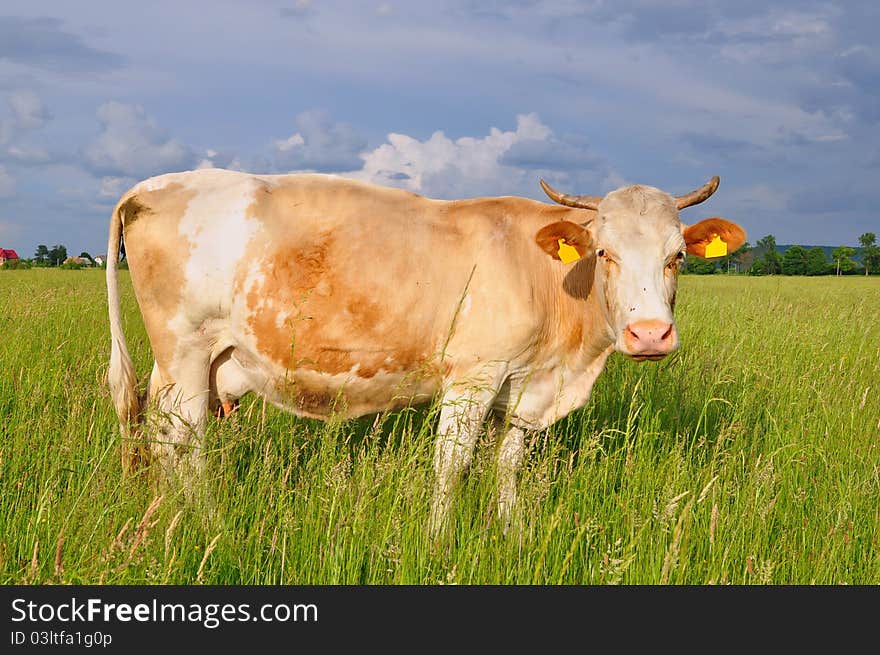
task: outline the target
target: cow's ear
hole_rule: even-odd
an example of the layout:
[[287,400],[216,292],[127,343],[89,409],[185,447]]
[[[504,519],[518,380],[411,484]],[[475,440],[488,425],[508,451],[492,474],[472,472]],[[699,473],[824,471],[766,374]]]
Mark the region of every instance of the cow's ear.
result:
[[549,224],[540,229],[535,236],[535,240],[539,247],[554,259],[567,263],[571,263],[585,256],[591,249],[593,243],[591,233],[587,228],[569,221],[559,221]]
[[[712,217],[689,226],[682,224],[682,231],[687,247],[687,252],[703,258],[716,256],[713,252],[723,255],[732,253],[741,247],[746,242],[746,232],[737,224],[722,218]],[[707,246],[710,246],[710,254],[706,252]]]

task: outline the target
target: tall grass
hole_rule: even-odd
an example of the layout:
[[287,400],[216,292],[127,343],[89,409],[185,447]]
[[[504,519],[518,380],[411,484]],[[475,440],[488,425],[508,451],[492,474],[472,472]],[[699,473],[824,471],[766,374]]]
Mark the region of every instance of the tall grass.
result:
[[[427,535],[435,413],[428,409],[402,411],[370,420],[321,422],[298,419],[250,397],[232,419],[208,422],[210,504],[187,502],[179,493],[156,496],[141,478],[122,478],[116,418],[103,380],[110,348],[101,272],[32,270],[0,272],[0,580],[4,583],[212,584],[537,583],[541,584],[880,583],[880,279],[684,277],[677,316],[683,348],[659,364],[638,364],[612,356],[587,407],[529,440],[515,527],[505,537],[495,519],[494,448],[491,434],[482,439],[457,502],[452,533],[434,544]],[[141,378],[147,377],[152,357],[127,278],[123,273],[123,308],[126,334]]]

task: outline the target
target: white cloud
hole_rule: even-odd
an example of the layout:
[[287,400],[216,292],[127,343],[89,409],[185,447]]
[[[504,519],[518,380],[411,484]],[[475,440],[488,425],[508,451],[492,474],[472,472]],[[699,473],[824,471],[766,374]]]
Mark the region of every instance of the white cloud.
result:
[[286,152],[298,146],[305,146],[305,141],[300,133],[296,133],[286,139],[276,141],[275,146],[279,152]]
[[238,157],[232,155],[226,152],[221,152],[212,148],[208,148],[204,152],[202,157],[195,166],[196,169],[215,168],[224,168],[232,170],[244,170],[241,162]]
[[22,129],[36,129],[44,125],[53,118],[52,114],[38,96],[33,91],[23,90],[11,94],[8,100],[10,106],[13,112],[13,117],[17,125]]
[[5,145],[17,139],[22,133],[43,127],[53,116],[36,93],[29,90],[21,90],[9,94],[6,100],[12,116],[5,118],[0,118],[0,145]]
[[[537,189],[538,173],[550,173],[552,178],[568,179],[558,171],[567,167],[553,165],[551,149],[554,143],[559,144],[550,128],[535,114],[518,115],[516,130],[502,131],[494,127],[483,138],[463,137],[453,140],[439,130],[423,141],[404,134],[388,134],[388,142],[363,155],[363,165],[360,170],[347,172],[345,176],[390,186],[396,186],[433,197],[461,197],[510,194],[519,194]],[[530,152],[541,153],[534,167],[520,166],[505,160],[505,155],[520,144],[527,144]],[[611,175],[605,166],[592,182],[598,183],[602,178]]]
[[196,157],[190,148],[169,137],[141,107],[113,101],[103,105],[98,109],[97,116],[102,128],[97,138],[83,150],[83,158],[88,168],[99,175],[114,177],[142,177],[189,168],[195,164]]

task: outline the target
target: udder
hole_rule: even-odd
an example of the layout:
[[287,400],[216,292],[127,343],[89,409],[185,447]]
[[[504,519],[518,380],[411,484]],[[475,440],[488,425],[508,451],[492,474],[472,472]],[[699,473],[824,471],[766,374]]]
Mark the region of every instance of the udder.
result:
[[247,369],[236,349],[231,347],[222,352],[212,363],[210,373],[209,409],[214,414],[221,417],[229,415],[237,406],[240,399],[249,392],[253,390],[253,376]]

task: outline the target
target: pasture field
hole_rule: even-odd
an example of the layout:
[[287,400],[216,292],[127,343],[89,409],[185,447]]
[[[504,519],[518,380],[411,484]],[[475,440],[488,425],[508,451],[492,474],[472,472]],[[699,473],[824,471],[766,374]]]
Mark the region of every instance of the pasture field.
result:
[[[117,421],[103,380],[110,353],[103,271],[0,271],[0,582],[103,584],[422,584],[663,584],[879,584],[880,572],[880,278],[682,277],[676,316],[683,349],[663,362],[638,364],[613,355],[587,407],[531,439],[520,483],[518,526],[505,536],[494,518],[493,437],[482,438],[454,514],[455,528],[436,544],[425,533],[432,490],[433,411],[404,410],[374,419],[322,422],[298,419],[248,397],[232,419],[210,420],[207,438],[211,506],[185,501],[179,492],[157,497],[142,477],[121,477]],[[125,331],[142,384],[153,361],[126,273],[121,273]]]

